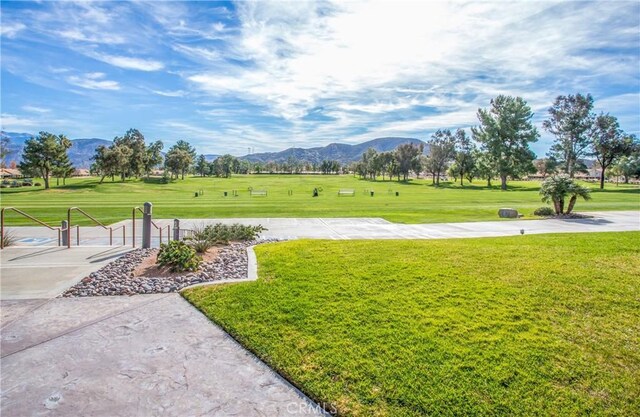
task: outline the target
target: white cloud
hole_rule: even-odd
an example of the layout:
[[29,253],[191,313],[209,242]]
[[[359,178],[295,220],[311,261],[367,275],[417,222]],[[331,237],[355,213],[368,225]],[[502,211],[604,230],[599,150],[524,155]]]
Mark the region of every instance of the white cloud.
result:
[[20,132],[28,131],[38,125],[37,121],[16,115],[6,113],[2,113],[0,117],[0,122],[1,130],[5,131],[9,131]]
[[119,90],[120,86],[118,82],[104,79],[106,76],[104,73],[97,72],[93,73],[87,73],[81,76],[70,76],[65,79],[70,84],[81,87],[86,89],[97,90]]
[[0,35],[9,38],[15,38],[18,33],[25,29],[26,29],[26,25],[19,22],[14,23],[4,22],[0,26]]
[[[494,3],[424,2],[376,2],[316,3],[246,2],[238,5],[241,29],[223,54],[251,63],[250,66],[218,68],[186,75],[186,80],[213,97],[239,97],[251,103],[265,107],[273,115],[287,120],[311,136],[325,129],[319,122],[310,128],[300,121],[313,108],[320,105],[329,109],[345,128],[360,129],[364,127],[376,132],[426,133],[437,128],[473,124],[477,108],[487,106],[490,98],[498,94],[522,95],[541,117],[556,95],[598,86],[597,80],[604,76],[618,81],[637,76],[637,68],[622,61],[614,63],[605,55],[593,57],[584,53],[587,48],[624,45],[635,38],[624,28],[611,27],[610,23],[619,19],[620,10],[610,5],[591,3],[583,5],[532,2]],[[410,115],[406,113],[417,105],[437,108],[435,116]],[[375,118],[392,112],[405,112],[402,121],[386,121]],[[555,87],[569,90],[550,93],[548,85],[541,86],[551,76]],[[368,113],[370,118],[349,118],[356,113]],[[578,75],[593,75],[593,80],[580,80]],[[630,3],[621,3],[619,7],[629,7]]]
[[168,91],[155,90],[151,90],[153,93],[161,96],[170,97],[183,97],[187,94],[186,92],[182,90]]
[[25,111],[33,113],[38,113],[42,114],[43,113],[47,113],[51,112],[51,109],[39,107],[37,106],[26,105],[21,108]]
[[157,71],[164,68],[164,64],[158,61],[150,59],[143,59],[132,57],[120,56],[96,53],[94,54],[89,54],[94,58],[114,66],[126,69],[132,69],[142,71]]

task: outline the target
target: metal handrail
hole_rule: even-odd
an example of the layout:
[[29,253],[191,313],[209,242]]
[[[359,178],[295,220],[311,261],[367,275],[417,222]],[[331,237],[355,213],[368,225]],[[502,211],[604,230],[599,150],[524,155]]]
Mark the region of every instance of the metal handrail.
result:
[[5,210],[11,210],[29,219],[34,221],[39,224],[46,227],[51,230],[58,230],[58,247],[61,243],[61,228],[52,226],[14,207],[3,207],[0,211],[0,249],[4,249],[4,220]]
[[[135,247],[135,233],[136,225],[135,227],[136,214],[136,210],[144,215],[144,211],[138,206],[137,206],[132,209],[132,247],[136,248]],[[151,219],[151,225],[155,227],[159,232],[159,239],[161,245],[162,243],[162,238],[163,232],[162,234],[163,227],[159,226]],[[170,241],[170,225],[166,225],[167,233],[167,240]]]
[[[109,230],[110,246],[114,245],[113,244],[113,227],[107,226],[101,222],[78,207],[69,207],[67,214],[67,247],[71,249],[71,214],[73,210],[77,211],[94,222],[96,224],[106,230]],[[124,224],[114,229],[117,230],[122,227],[123,231],[123,246],[126,242],[126,229]],[[76,228],[77,246],[80,246],[79,225],[77,225]]]

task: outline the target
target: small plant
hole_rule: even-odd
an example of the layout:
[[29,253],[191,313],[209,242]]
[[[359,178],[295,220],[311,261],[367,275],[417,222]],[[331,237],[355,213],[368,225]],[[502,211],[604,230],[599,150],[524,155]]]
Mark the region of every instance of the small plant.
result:
[[161,244],[161,246],[157,258],[157,262],[159,265],[169,267],[172,272],[196,271],[200,265],[201,259],[193,248],[183,241],[172,241],[167,244]]
[[33,184],[35,185],[33,186],[41,186],[43,185],[39,182],[37,182]]
[[184,239],[197,253],[202,254],[207,252],[216,242],[212,241],[209,237],[205,227],[203,226],[198,226],[194,228],[192,236]]
[[540,207],[534,211],[534,215],[539,216],[547,217],[548,216],[552,216],[556,213],[555,212],[551,207]]
[[247,241],[255,239],[262,231],[266,230],[262,225],[252,226],[239,224],[225,225],[221,223],[206,226],[202,232],[201,237],[205,238],[212,244],[227,244],[231,241]]
[[15,245],[17,239],[16,238],[12,231],[7,231],[3,234],[2,239],[3,247],[6,247]]

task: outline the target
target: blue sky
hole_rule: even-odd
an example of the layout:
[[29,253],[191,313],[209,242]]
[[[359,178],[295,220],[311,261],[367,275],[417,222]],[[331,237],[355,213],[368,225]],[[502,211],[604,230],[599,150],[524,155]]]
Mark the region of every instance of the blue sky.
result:
[[540,156],[546,152],[552,139],[540,126],[557,94],[592,93],[596,109],[616,115],[627,132],[640,133],[640,3],[615,1],[589,2],[344,2],[65,2],[1,2],[1,96],[2,130],[33,133],[44,130],[73,137],[96,137],[110,139],[135,126],[150,140],[163,140],[167,146],[182,138],[194,144],[199,152],[244,155],[250,147],[256,152],[275,151],[293,146],[310,147],[336,142],[356,143],[382,136],[409,136],[426,140],[438,128],[466,128],[477,124],[476,112],[498,94],[520,95],[532,106],[542,137],[533,148]]

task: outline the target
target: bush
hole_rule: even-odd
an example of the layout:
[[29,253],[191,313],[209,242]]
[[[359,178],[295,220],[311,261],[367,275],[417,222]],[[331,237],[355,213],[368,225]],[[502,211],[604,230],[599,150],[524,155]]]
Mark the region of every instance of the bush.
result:
[[539,216],[551,216],[555,215],[555,211],[550,207],[540,207],[534,211],[534,215]]
[[14,232],[9,231],[5,231],[5,232],[2,237],[3,248],[4,247],[6,247],[15,245],[17,239],[13,233]]
[[182,241],[172,241],[167,244],[161,244],[161,246],[157,258],[157,262],[159,265],[169,267],[172,272],[196,271],[200,265],[201,259],[196,253],[194,249]]
[[39,182],[37,182],[33,184],[35,185],[33,186],[41,186],[43,185]]
[[193,235],[185,239],[190,246],[198,253],[200,254],[204,253],[216,243],[210,240],[205,230],[206,228],[202,226],[194,227]]
[[218,223],[214,225],[208,225],[198,234],[198,238],[206,240],[212,245],[215,244],[227,244],[231,241],[245,241],[254,240],[262,231],[266,230],[262,225],[252,226],[239,224],[225,225],[221,223]]

